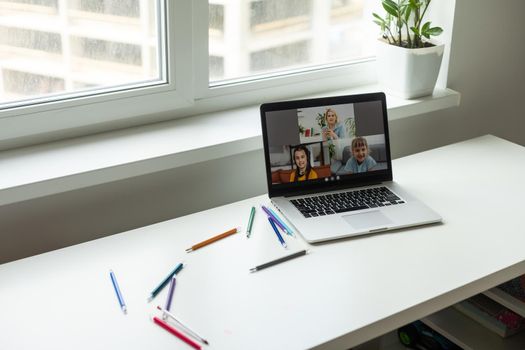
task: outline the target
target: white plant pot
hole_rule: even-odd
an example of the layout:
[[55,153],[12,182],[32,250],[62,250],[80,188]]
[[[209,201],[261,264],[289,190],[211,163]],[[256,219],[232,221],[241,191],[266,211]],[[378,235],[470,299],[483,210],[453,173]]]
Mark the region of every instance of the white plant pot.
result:
[[444,44],[436,44],[435,46],[415,49],[408,49],[389,44],[380,39],[378,45],[377,51],[378,79],[387,94],[407,99],[420,97],[432,94],[436,83],[439,72],[444,51]]

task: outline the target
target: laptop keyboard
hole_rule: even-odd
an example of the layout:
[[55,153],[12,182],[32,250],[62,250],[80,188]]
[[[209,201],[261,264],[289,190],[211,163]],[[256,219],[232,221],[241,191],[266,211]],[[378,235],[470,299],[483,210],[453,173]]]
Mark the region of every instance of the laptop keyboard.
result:
[[291,200],[290,202],[307,218],[327,215],[364,209],[400,204],[405,202],[397,196],[386,187],[375,187],[366,189],[322,195]]

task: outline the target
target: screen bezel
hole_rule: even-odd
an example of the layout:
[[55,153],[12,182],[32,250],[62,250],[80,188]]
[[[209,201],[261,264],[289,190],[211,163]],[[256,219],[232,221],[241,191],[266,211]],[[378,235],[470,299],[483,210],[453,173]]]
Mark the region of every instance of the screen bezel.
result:
[[[260,106],[261,122],[266,172],[267,184],[269,197],[284,196],[292,196],[321,191],[328,191],[379,183],[392,180],[392,172],[386,101],[386,96],[383,92],[371,93],[307,99],[265,103]],[[273,184],[272,179],[269,147],[267,133],[266,112],[322,106],[328,106],[342,104],[353,104],[363,102],[379,101],[380,100],[382,108],[387,165],[387,169],[383,169],[364,173],[341,176],[339,181],[331,181],[315,180],[281,184]]]

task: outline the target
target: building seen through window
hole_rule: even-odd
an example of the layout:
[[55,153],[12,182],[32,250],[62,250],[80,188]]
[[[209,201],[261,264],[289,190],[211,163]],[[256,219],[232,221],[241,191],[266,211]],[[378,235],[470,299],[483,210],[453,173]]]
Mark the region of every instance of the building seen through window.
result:
[[96,88],[104,88],[160,80],[159,67],[159,26],[157,12],[160,0],[141,1],[137,0],[0,0],[0,104],[26,100],[51,94],[69,93]]
[[210,68],[210,85],[220,85],[230,79],[248,79],[253,75],[273,73],[293,69],[364,59],[373,55],[370,37],[378,35],[374,32],[370,35],[367,24],[372,21],[364,16],[365,0],[209,0],[210,31],[209,38]]

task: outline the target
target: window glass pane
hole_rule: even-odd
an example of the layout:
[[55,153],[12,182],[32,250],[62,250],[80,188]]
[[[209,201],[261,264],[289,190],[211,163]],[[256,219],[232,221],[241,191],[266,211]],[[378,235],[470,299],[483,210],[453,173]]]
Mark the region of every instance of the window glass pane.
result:
[[250,25],[255,31],[258,25],[265,24],[272,26],[285,24],[287,22],[299,19],[309,23],[309,19],[308,17],[311,11],[312,4],[312,0],[290,0],[286,1],[278,0],[258,0],[249,2],[250,12]]
[[250,69],[252,72],[263,71],[268,71],[273,69],[277,69],[302,63],[307,63],[307,60],[310,42],[308,41],[302,41],[280,46],[278,46],[250,53]]
[[161,38],[159,18],[159,7],[165,2],[160,0],[69,0],[65,1],[51,0],[0,0],[0,107],[6,103],[21,103],[52,94],[62,97],[62,93],[80,93],[84,90],[105,89],[123,85],[131,87],[139,83],[164,81],[160,67]]
[[79,1],[73,1],[74,6],[83,11],[95,13],[106,14],[128,17],[140,17],[140,11],[139,0],[81,0]]
[[224,76],[224,61],[223,57],[211,56],[210,54],[209,59],[210,75],[210,79],[216,78],[220,78]]
[[58,0],[12,0],[9,2],[15,3],[28,4],[46,6],[56,8],[58,7]]
[[45,75],[35,74],[5,69],[4,72],[4,80],[5,88],[15,93],[26,94],[26,93],[33,94],[41,94],[50,93],[55,91],[64,89],[64,80],[59,78],[55,78]]
[[[254,75],[272,73],[292,69],[365,59],[373,55],[371,44],[377,36],[377,31],[370,31],[371,18],[365,18],[366,0],[209,0],[209,19],[210,85],[219,85],[229,79],[250,78]],[[221,61],[221,68],[217,69],[217,61]]]
[[209,3],[209,26],[210,32],[214,33],[215,35],[220,34],[224,31],[224,6],[222,5],[215,4]]

